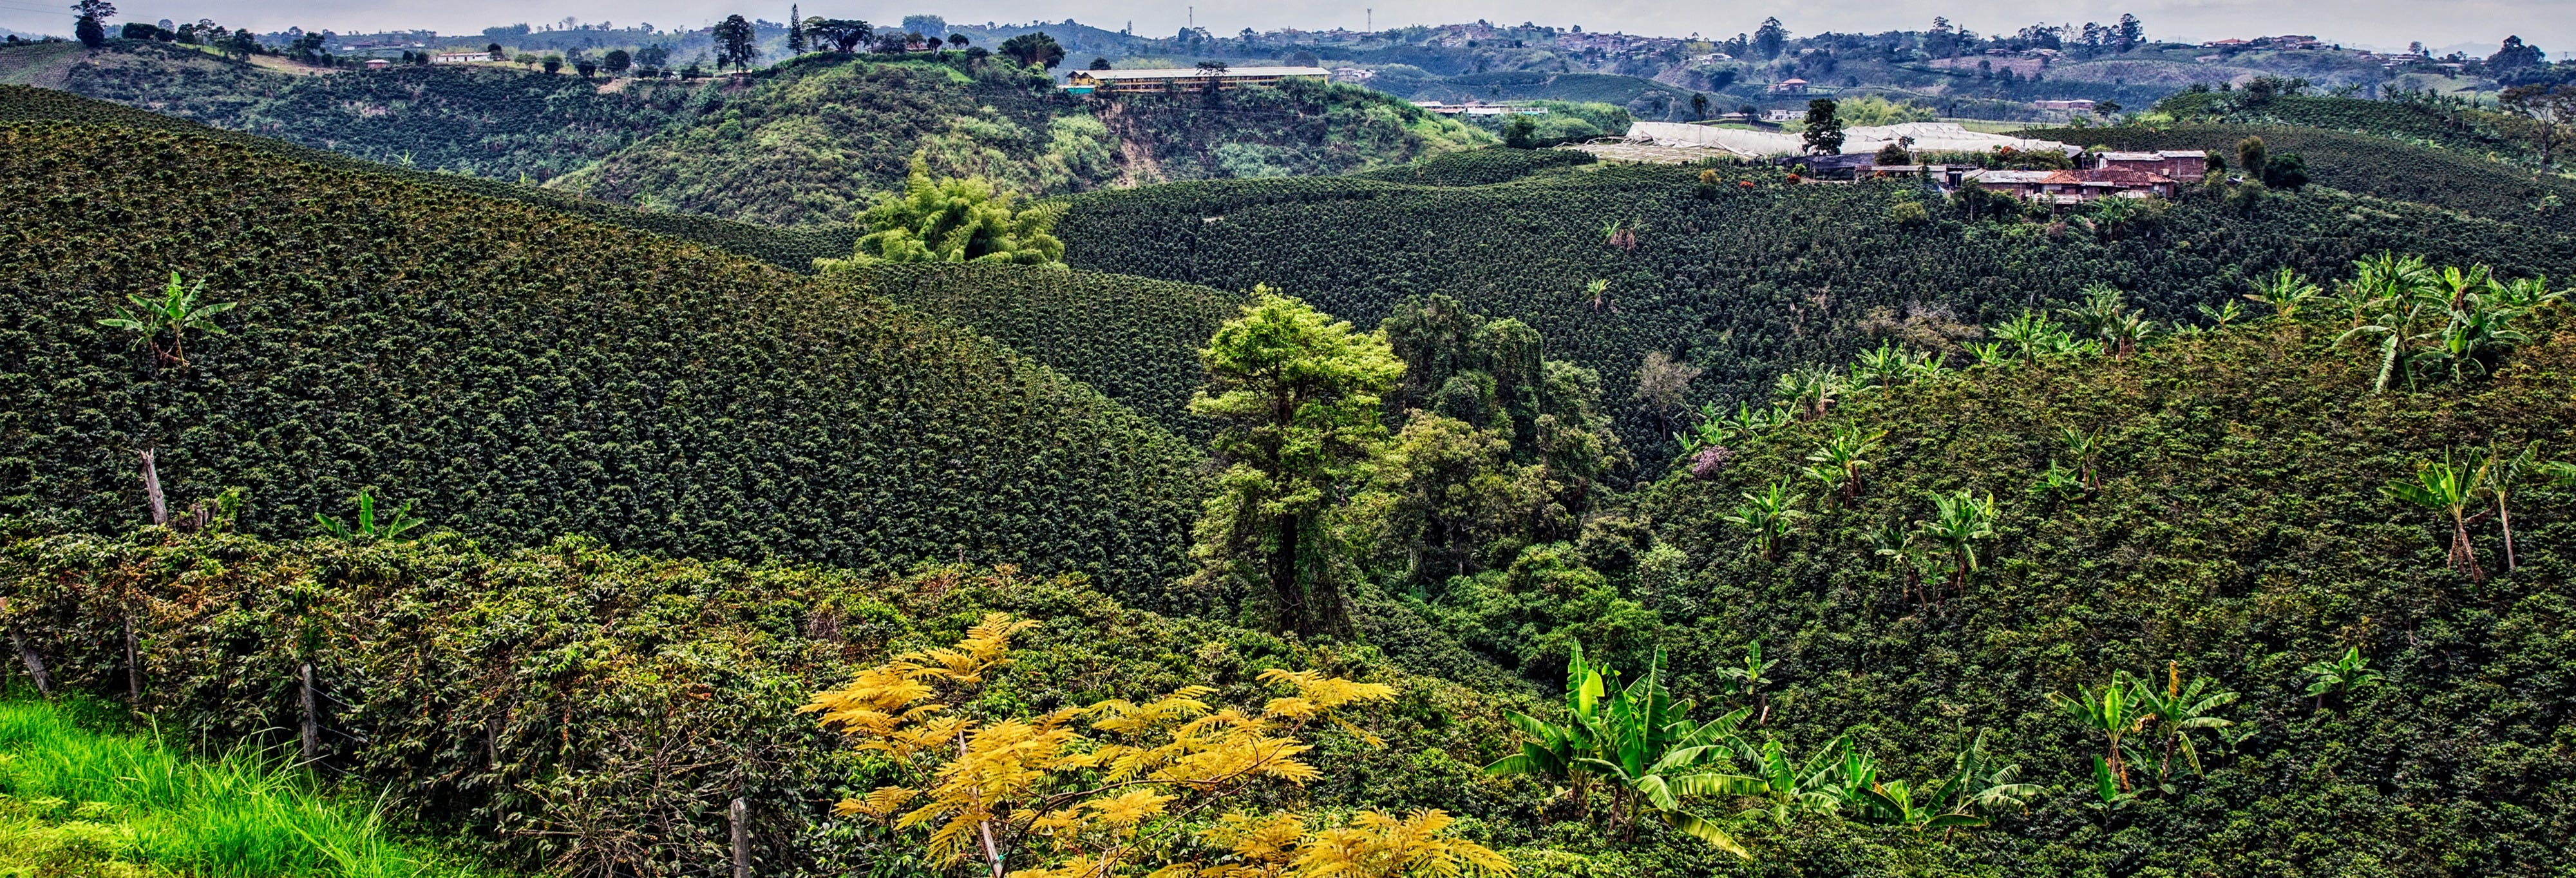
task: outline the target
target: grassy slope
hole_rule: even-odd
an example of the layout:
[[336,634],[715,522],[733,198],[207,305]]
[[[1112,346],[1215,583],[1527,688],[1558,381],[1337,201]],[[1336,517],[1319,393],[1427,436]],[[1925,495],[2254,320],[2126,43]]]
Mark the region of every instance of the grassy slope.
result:
[[[1424,186],[1357,178],[1192,183],[1079,196],[1059,228],[1074,266],[1239,290],[1263,282],[1368,326],[1405,295],[1446,291],[1481,313],[1525,319],[1546,336],[1550,353],[1598,370],[1627,442],[1650,459],[1669,428],[1631,402],[1634,372],[1648,351],[1669,350],[1710,370],[1693,385],[1693,400],[1762,397],[1777,373],[1804,363],[1841,363],[1872,340],[1861,324],[1875,316],[1929,308],[1972,323],[1995,323],[2033,304],[2064,305],[2086,284],[2104,281],[2128,290],[2156,320],[2195,319],[2193,305],[2236,298],[2253,276],[2284,264],[2311,273],[2339,272],[2354,257],[2383,250],[2421,253],[2443,261],[2494,263],[2512,273],[2576,274],[2576,240],[2419,207],[2322,193],[2272,199],[2249,212],[2208,197],[2187,198],[2161,219],[2112,233],[2032,223],[1969,222],[1935,204],[1932,222],[1911,226],[1889,214],[1904,190],[1896,185],[1787,187],[1767,171],[1720,168],[1721,190],[1704,199],[1696,192],[1697,169],[1602,165],[1539,172],[1512,182],[1463,187]],[[1601,227],[1614,221],[1643,227],[1634,252],[1606,244]],[[1591,279],[1608,281],[1608,298],[1596,309],[1584,290]]]
[[190,759],[152,738],[84,729],[69,706],[31,700],[0,703],[0,870],[10,875],[112,877],[178,874],[278,878],[360,875],[388,878],[469,877],[478,873],[462,863],[398,844],[388,837],[364,802],[340,800],[319,789],[308,771],[287,767],[245,748],[211,761]]
[[[2271,154],[2300,153],[2312,182],[2380,198],[2429,204],[2481,218],[2566,232],[2576,228],[2576,180],[2536,174],[2491,160],[2483,154],[2412,144],[2378,136],[2290,126],[2229,124],[2225,125],[2180,125],[2164,128],[2043,129],[2027,132],[2030,136],[2123,149],[2203,149],[2226,158],[2233,166],[2236,144],[2248,137],[2261,136]],[[2555,195],[2561,204],[2546,211],[2534,209],[2545,195]]]
[[[248,526],[260,534],[308,534],[314,512],[339,514],[362,485],[419,505],[424,517],[506,544],[582,532],[616,544],[709,556],[814,558],[857,567],[899,568],[922,559],[1014,558],[1039,569],[1088,569],[1113,589],[1150,592],[1175,571],[1196,495],[1196,450],[1088,389],[993,345],[883,302],[857,299],[717,251],[449,190],[301,163],[209,137],[94,126],[0,126],[0,224],[23,235],[0,259],[0,337],[16,356],[0,383],[11,404],[0,418],[0,494],[9,512],[58,514],[75,527],[118,528],[142,514],[132,448],[160,448],[160,475],[178,507],[232,485],[249,489]],[[191,368],[156,371],[129,335],[96,326],[126,294],[156,288],[172,269],[206,281],[210,299],[241,303],[219,320],[231,334],[190,339]],[[224,197],[172,197],[181,180]]]
[[2529,150],[2528,144],[2498,134],[2486,124],[2497,115],[2491,111],[2464,109],[2448,111],[2404,101],[2349,98],[2312,95],[2282,96],[2256,103],[2244,92],[2183,92],[2159,102],[2153,109],[2183,122],[2307,127],[2439,146],[2478,155],[2499,151],[2515,155]]
[[[1782,428],[1749,442],[1715,479],[1666,478],[1635,509],[1688,557],[1686,578],[1649,599],[1665,613],[1679,666],[1702,669],[1734,662],[1758,638],[1781,686],[1770,698],[1775,723],[1806,742],[1848,727],[1907,775],[1923,776],[1979,729],[2053,791],[2011,834],[1989,834],[1970,860],[2035,874],[2546,874],[2564,864],[2563,835],[2576,815],[2567,730],[2575,726],[2576,489],[2526,486],[2512,513],[2522,569],[2481,584],[2443,568],[2447,523],[2379,495],[2380,486],[2447,448],[2542,441],[2544,459],[2576,457],[2576,333],[2563,306],[2491,381],[2371,395],[2372,352],[2333,343],[2342,322],[2243,326],[2211,340],[2169,342],[2122,363],[2092,358],[1992,369],[1888,394],[1856,394],[1828,418]],[[2087,756],[2099,744],[2044,699],[2125,672],[2162,677],[2168,662],[2241,693],[2238,746],[2203,749],[2215,770],[2108,819],[2091,811]],[[1790,473],[1840,424],[1890,431],[1857,509],[1815,511],[1775,563],[1754,556],[1741,529],[1718,519],[1746,491]],[[1927,491],[1991,491],[2001,516],[1969,586],[1934,610],[1910,602],[1866,532],[1930,515]],[[2105,431],[2101,491],[2091,497],[2032,494],[2033,475],[2058,456],[2058,428]],[[2317,708],[2300,667],[2356,646],[2388,680],[2383,688]],[[2500,535],[2492,518],[2472,526],[2483,564],[2501,574]],[[1717,681],[1705,672],[1681,675],[1701,697],[1717,697]]]
[[700,216],[645,211],[584,199],[551,190],[466,176],[410,170],[353,159],[340,154],[270,138],[212,128],[171,117],[49,89],[0,85],[0,122],[58,121],[110,125],[125,128],[176,132],[316,166],[485,197],[507,199],[594,221],[652,232],[720,248],[795,271],[810,271],[815,258],[847,256],[856,236],[850,229],[833,227],[808,230],[777,229]]

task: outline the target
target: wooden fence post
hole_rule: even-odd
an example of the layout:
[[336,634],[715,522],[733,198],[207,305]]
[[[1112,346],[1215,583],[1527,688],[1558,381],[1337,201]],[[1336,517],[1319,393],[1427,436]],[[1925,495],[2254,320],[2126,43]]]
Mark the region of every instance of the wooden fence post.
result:
[[137,452],[142,462],[142,477],[147,496],[152,523],[156,525],[165,525],[167,521],[167,510],[161,487],[158,481],[155,463],[155,451],[144,449]]
[[743,798],[737,797],[731,801],[729,811],[733,878],[750,878],[750,862],[747,803]]
[[308,764],[318,759],[320,752],[319,727],[318,722],[319,706],[314,681],[313,667],[309,661],[301,665],[299,673],[301,693],[302,715],[300,739],[302,757]]
[[[41,658],[28,647],[21,630],[12,622],[7,629],[12,643],[37,688],[40,695],[50,700],[53,696],[49,675]],[[5,615],[9,609],[8,597],[0,597],[0,615]]]

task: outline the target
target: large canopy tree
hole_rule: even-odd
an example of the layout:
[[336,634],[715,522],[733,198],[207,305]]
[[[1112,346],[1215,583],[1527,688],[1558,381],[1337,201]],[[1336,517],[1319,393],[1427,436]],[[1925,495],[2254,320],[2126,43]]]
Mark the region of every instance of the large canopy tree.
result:
[[1049,232],[1061,210],[1053,204],[1013,210],[1013,194],[980,177],[931,179],[925,160],[917,157],[912,160],[905,193],[866,212],[862,221],[871,231],[857,240],[852,262],[956,262],[1034,264],[1061,263],[1064,246]]
[[1298,300],[1256,288],[1254,301],[1216,332],[1201,357],[1210,381],[1191,401],[1191,411],[1221,423],[1212,447],[1223,470],[1198,527],[1199,584],[1223,587],[1239,581],[1266,582],[1279,629],[1304,634],[1341,633],[1349,627],[1334,567],[1338,555],[1324,518],[1365,482],[1370,462],[1379,454],[1387,432],[1380,419],[1381,395],[1394,387],[1404,371],[1381,330],[1361,333]]

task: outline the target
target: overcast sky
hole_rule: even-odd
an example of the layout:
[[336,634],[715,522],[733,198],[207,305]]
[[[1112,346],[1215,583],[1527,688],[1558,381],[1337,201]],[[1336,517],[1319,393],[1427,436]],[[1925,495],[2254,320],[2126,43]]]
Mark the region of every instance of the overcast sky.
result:
[[[1375,6],[1377,27],[1486,20],[1677,36],[1695,32],[1714,37],[1750,31],[1767,15],[1778,15],[1793,34],[1924,28],[1938,14],[1983,33],[2010,31],[2036,22],[2037,11],[2050,23],[2110,22],[2126,11],[2140,16],[2153,38],[2193,41],[2283,33],[2310,34],[2356,47],[2401,48],[2413,40],[2437,47],[2491,46],[2514,33],[2560,57],[2576,49],[2576,0],[2074,0],[2042,4],[2005,0],[1884,0],[1867,4],[1746,0],[1710,3],[1669,0],[1433,0]],[[472,34],[492,25],[526,21],[649,22],[660,27],[702,26],[731,13],[784,21],[789,7],[783,0],[328,0],[117,0],[124,20],[212,18],[229,26],[248,24],[266,32],[291,26],[342,31],[427,28],[443,33]],[[1173,33],[1189,19],[1191,0],[1122,4],[1075,3],[1056,0],[801,0],[804,12],[892,23],[908,13],[933,12],[959,22],[1064,20],[1117,29],[1132,19],[1139,34]],[[1196,24],[1226,34],[1243,29],[1365,27],[1373,0],[1197,0]],[[69,33],[68,0],[0,0],[0,26],[31,32]]]

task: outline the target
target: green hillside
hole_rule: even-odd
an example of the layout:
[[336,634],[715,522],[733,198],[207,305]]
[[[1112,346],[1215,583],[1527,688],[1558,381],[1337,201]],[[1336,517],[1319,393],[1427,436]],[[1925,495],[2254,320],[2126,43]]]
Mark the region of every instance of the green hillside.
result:
[[787,226],[847,221],[866,208],[875,192],[899,188],[910,156],[919,151],[942,173],[983,175],[1025,193],[1066,193],[1121,183],[1336,173],[1397,165],[1421,156],[1491,143],[1493,138],[1362,88],[1305,83],[1208,95],[1136,96],[1089,102],[1060,93],[1045,80],[994,62],[886,61],[817,54],[765,71],[750,88],[710,95],[696,117],[551,184],[557,188],[619,203]]
[[2186,124],[2288,126],[2321,129],[2439,146],[2481,156],[2493,152],[2518,156],[2530,150],[2529,144],[2498,131],[2503,114],[2473,106],[2455,106],[2446,101],[2374,100],[2316,95],[2278,95],[2261,98],[2250,92],[2185,91],[2158,102],[2152,110]]
[[[1199,487],[1190,471],[1201,453],[1092,391],[994,345],[880,301],[853,298],[727,254],[493,199],[296,161],[209,137],[62,123],[0,126],[0,224],[23,235],[0,259],[0,338],[19,357],[0,373],[0,508],[84,529],[119,529],[145,516],[134,449],[153,448],[174,508],[245,487],[244,529],[277,537],[312,533],[315,512],[345,517],[361,487],[416,506],[421,517],[505,545],[582,533],[617,545],[712,557],[816,559],[860,569],[900,569],[923,559],[1008,559],[1036,570],[1087,570],[1115,590],[1152,590],[1174,572]],[[130,294],[155,293],[173,270],[205,283],[207,300],[240,303],[216,322],[227,335],[191,334],[185,367],[158,367],[131,333],[98,325]],[[178,197],[179,180],[225,193],[224,198]]]
[[2576,180],[2531,172],[2495,161],[2485,153],[2406,143],[2380,136],[2303,127],[2229,124],[2139,128],[2041,129],[2023,132],[2029,136],[2122,149],[2200,149],[2234,162],[2236,145],[2247,137],[2262,137],[2270,154],[2299,153],[2313,182],[2379,198],[2428,204],[2487,219],[2565,231],[2576,230]]
[[647,231],[708,245],[800,272],[811,271],[814,259],[846,257],[857,234],[846,228],[780,229],[693,215],[644,211],[571,196],[549,189],[454,174],[413,170],[361,161],[334,152],[216,128],[51,89],[0,85],[0,122],[70,122],[172,132],[236,146],[289,161],[492,198],[506,199],[603,223]]
[[[1979,859],[2020,872],[2060,874],[2547,874],[2565,861],[2556,827],[2568,819],[2572,763],[2561,758],[2576,699],[2576,641],[2566,636],[2576,571],[2576,484],[2526,476],[2509,507],[2519,569],[2509,572],[2495,515],[2468,525],[2485,581],[2445,567],[2449,519],[2381,493],[2425,463],[2538,442],[2540,461],[2576,457],[2576,334],[2562,305],[2487,379],[2372,394],[2377,352],[2334,340],[2350,323],[2339,313],[2151,346],[2127,361],[2091,355],[1996,367],[1883,391],[1846,393],[1832,413],[1743,440],[1706,480],[1676,473],[1642,495],[1633,514],[1653,520],[1682,575],[1640,598],[1661,614],[1678,666],[1738,665],[1744,645],[1758,639],[1780,685],[1768,697],[1773,715],[1816,736],[1849,727],[1879,755],[1909,754],[1890,775],[1921,776],[1980,731],[2055,788],[2021,830],[1986,837]],[[2220,713],[2235,723],[2202,743],[2203,779],[2173,757],[2169,793],[2147,782],[2136,805],[2097,814],[2085,759],[2103,745],[2044,696],[2100,686],[2119,670],[2168,686],[2168,667],[2243,695]],[[1907,546],[1931,603],[1875,534],[1936,516],[1931,493],[1992,496],[1994,537],[1977,543],[1980,565],[1952,590],[1950,554],[1924,542]],[[1845,429],[1886,432],[1854,502],[1828,505],[1798,474],[1817,447]],[[1785,477],[1807,512],[1768,561],[1725,514]],[[2333,660],[2351,647],[2385,680],[2380,686],[2311,697],[2312,662]],[[2059,432],[2099,433],[2093,487],[2045,485],[2051,463],[2083,479]],[[1719,698],[1718,682],[1702,674],[1691,694]]]
[[950,321],[1030,356],[1059,373],[1086,384],[1177,434],[1204,440],[1209,422],[1186,411],[1186,402],[1205,379],[1196,354],[1221,323],[1234,317],[1246,300],[1242,293],[1082,270],[1004,265],[895,264],[835,273],[826,282],[846,285],[854,294],[880,297]]
[[[185,46],[121,39],[65,68],[60,89],[230,130],[249,132],[371,161],[407,167],[539,183],[576,169],[697,112],[706,85],[634,81],[606,91],[601,80],[508,67],[399,65],[382,71],[343,71],[303,77],[224,58]],[[0,49],[3,64],[17,49]]]
[[[1601,372],[1604,405],[1618,415],[1621,437],[1647,461],[1668,456],[1678,411],[1653,411],[1633,399],[1634,376],[1648,352],[1663,351],[1708,370],[1690,386],[1690,402],[1765,398],[1779,373],[1804,364],[1842,362],[1883,338],[1908,338],[1955,350],[1961,335],[2030,307],[2066,304],[2087,284],[2108,283],[2131,292],[2156,320],[2198,319],[2194,306],[2237,298],[2253,277],[2282,266],[2319,273],[2382,250],[2423,253],[2439,262],[2485,262],[2555,277],[2576,276],[2576,240],[2414,205],[2319,192],[2275,196],[2251,208],[2197,191],[2156,215],[2058,222],[1970,219],[1965,207],[1933,201],[1919,220],[1895,208],[1922,195],[1908,185],[1790,186],[1770,169],[1718,167],[1713,188],[1699,185],[1700,169],[1601,164],[1541,171],[1511,182],[1449,188],[1353,178],[1205,182],[1080,195],[1058,228],[1073,266],[1237,290],[1264,283],[1369,326],[1405,296],[1443,291],[1481,313],[1524,320],[1547,337],[1550,352]],[[1491,153],[1520,172],[1514,152]],[[1632,235],[1614,242],[1609,224]]]
[[[1076,581],[952,567],[888,579],[811,566],[710,563],[610,552],[582,539],[498,554],[443,537],[412,543],[274,542],[228,535],[39,536],[18,525],[0,559],[20,625],[66,687],[121,692],[120,618],[135,618],[150,686],[144,704],[169,728],[220,741],[293,727],[301,662],[329,694],[327,762],[395,790],[400,813],[480,842],[501,862],[574,873],[615,863],[638,874],[677,875],[726,857],[724,801],[750,802],[752,850],[772,875],[922,872],[917,850],[873,824],[827,820],[828,802],[882,783],[884,770],[794,712],[811,692],[895,651],[945,643],[988,609],[1042,621],[1013,650],[1009,680],[967,707],[982,721],[1203,684],[1219,706],[1259,703],[1261,669],[1313,667],[1397,688],[1349,731],[1318,727],[1317,779],[1264,785],[1230,807],[1447,809],[1529,875],[2072,874],[2548,874],[2572,764],[2556,755],[2576,692],[2566,629],[2576,492],[2533,479],[2514,500],[2520,569],[2504,570],[2493,520],[2470,532],[2492,576],[2481,583],[2443,567],[2447,523],[2378,492],[2447,448],[2540,441],[2549,460],[2576,448],[2576,340],[2563,307],[2528,327],[2536,341],[2498,359],[2494,376],[2372,395],[2373,353],[2337,343],[2339,314],[2154,343],[2133,356],[2055,355],[1844,395],[1830,413],[1746,436],[1706,478],[1677,473],[1641,493],[1573,546],[1535,547],[1519,563],[1404,599],[1363,601],[1365,645],[1308,646],[1206,620],[1134,613]],[[1480,773],[1521,741],[1502,709],[1561,722],[1550,676],[1515,685],[1449,644],[1495,633],[1585,642],[1594,661],[1641,671],[1655,643],[1672,655],[1663,679],[1705,719],[1740,706],[1749,750],[1724,756],[1729,770],[1758,774],[1771,745],[1795,767],[1846,733],[1866,762],[1825,759],[1779,777],[1828,803],[1845,766],[1874,767],[1880,781],[1939,779],[1981,737],[1986,770],[2017,765],[2021,804],[1990,809],[1991,825],[1925,829],[1760,788],[1683,796],[1751,853],[1744,861],[1648,819],[1633,837],[1599,831],[1553,783]],[[2162,759],[2161,724],[2140,732],[2130,795],[2105,808],[2091,771],[2103,741],[2046,698],[2128,674],[2165,683],[2168,671],[2241,697],[2203,709],[2225,724],[2196,732],[2198,771]],[[1889,431],[1852,503],[1806,500],[1769,561],[1720,513],[1845,427]],[[1874,549],[1869,532],[1932,515],[1926,492],[1992,492],[1997,511],[1976,570],[1930,599]],[[2103,431],[2096,488],[2031,485],[2055,449],[2056,427]],[[2313,668],[2354,648],[2381,682],[2309,694]],[[1914,544],[1923,582],[1943,580],[1949,556]],[[1749,686],[1728,678],[1757,640],[1767,661]]]

